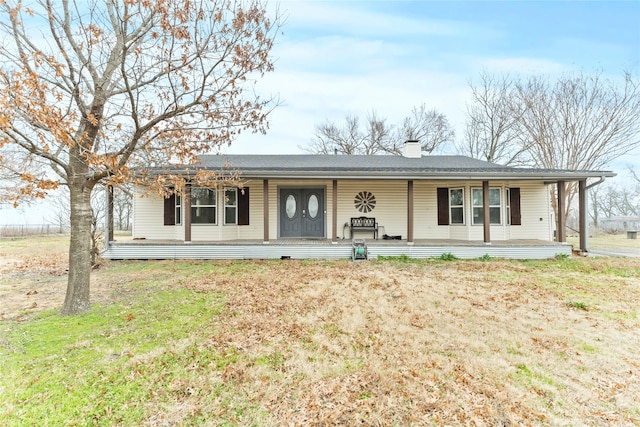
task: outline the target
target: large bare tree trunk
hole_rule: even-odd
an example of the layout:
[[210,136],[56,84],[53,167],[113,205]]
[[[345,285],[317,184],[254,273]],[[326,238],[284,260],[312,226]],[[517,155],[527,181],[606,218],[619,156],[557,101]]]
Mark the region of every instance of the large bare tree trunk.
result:
[[[280,25],[278,15],[272,21],[264,0],[208,1],[174,0],[170,2],[55,0],[29,2],[29,9],[19,0],[0,0],[0,147],[0,181],[12,177],[15,189],[0,183],[0,195],[15,200],[44,197],[61,185],[69,186],[71,231],[68,286],[62,314],[75,314],[90,311],[89,293],[92,249],[92,213],[90,197],[96,185],[120,185],[132,181],[164,194],[170,186],[179,192],[182,188],[166,180],[182,183],[184,179],[168,169],[163,173],[146,174],[146,167],[169,165],[169,159],[176,158],[185,165],[195,164],[200,154],[211,152],[230,143],[243,131],[267,132],[267,116],[278,103],[276,97],[257,96],[253,88],[254,82],[275,67],[269,54]],[[220,173],[197,167],[193,182],[209,185],[222,181]],[[39,43],[33,42],[33,24],[39,27]],[[238,181],[233,173],[226,181]]]
[[70,196],[70,214],[71,230],[69,254],[69,271],[67,291],[61,314],[66,315],[72,315],[90,311],[90,281],[91,259],[91,239],[92,211],[90,202],[91,188],[87,188],[82,182],[74,182],[69,184]]

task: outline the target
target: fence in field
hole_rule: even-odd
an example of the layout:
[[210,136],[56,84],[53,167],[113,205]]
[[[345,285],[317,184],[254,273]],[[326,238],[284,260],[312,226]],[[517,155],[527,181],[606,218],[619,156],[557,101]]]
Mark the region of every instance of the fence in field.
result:
[[69,234],[69,226],[52,224],[7,224],[5,225],[0,225],[0,238],[22,237],[31,236],[53,235],[58,234]]

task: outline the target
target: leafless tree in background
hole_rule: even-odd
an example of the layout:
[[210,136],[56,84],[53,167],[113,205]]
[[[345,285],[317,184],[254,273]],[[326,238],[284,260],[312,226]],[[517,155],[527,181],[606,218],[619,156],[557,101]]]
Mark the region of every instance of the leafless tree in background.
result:
[[121,185],[114,188],[113,198],[114,210],[114,226],[119,230],[130,230],[133,211],[133,187],[130,183],[129,184]]
[[[628,73],[623,74],[620,83],[603,77],[601,73],[591,74],[580,73],[575,75],[565,75],[555,79],[536,75],[522,80],[482,74],[479,86],[472,86],[473,100],[468,109],[468,122],[465,145],[465,152],[475,157],[507,164],[525,164],[540,168],[578,170],[604,170],[610,162],[640,147],[640,83]],[[577,187],[573,184],[567,187],[567,216]],[[554,208],[557,212],[556,198],[552,197]],[[607,203],[614,203],[611,198]]]
[[374,111],[367,119],[366,123],[363,129],[357,116],[349,115],[345,116],[343,124],[341,125],[328,121],[316,126],[315,132],[310,145],[306,147],[300,147],[306,151],[318,154],[332,154],[336,153],[345,154],[377,154],[384,151],[384,146],[389,135],[389,130],[386,126],[385,122],[377,119]]
[[524,138],[521,122],[525,107],[516,98],[517,92],[516,87],[517,81],[507,75],[497,76],[484,72],[480,76],[478,85],[470,84],[472,98],[471,102],[467,107],[467,118],[464,139],[458,146],[458,150],[461,154],[499,164],[506,165],[519,165],[526,164],[528,159],[527,151],[529,147],[528,140]]
[[[104,186],[100,185],[96,185],[91,195],[91,219],[90,250],[89,248],[91,266],[96,266],[99,253],[102,246],[104,231],[103,223],[104,224],[106,208],[106,191]],[[61,231],[70,229],[70,217],[69,194],[68,188],[63,184],[56,190],[55,194],[49,195],[48,198],[50,205],[50,214],[44,219],[57,225]]]
[[597,170],[606,168],[609,163],[640,146],[640,83],[634,80],[630,74],[626,73],[621,86],[604,78],[600,74],[588,75],[564,76],[554,81],[538,76],[517,83],[517,99],[521,106],[523,113],[520,121],[523,129],[523,137],[532,142],[528,149],[532,164],[538,167],[579,170]]
[[625,180],[623,184],[617,183],[615,184],[611,183],[593,188],[590,193],[589,214],[592,221],[596,227],[601,226],[601,220],[614,217],[640,217],[640,194],[636,185],[632,180]]
[[[517,84],[517,99],[524,109],[521,120],[523,131],[523,137],[530,141],[528,152],[533,166],[541,168],[579,170],[598,170],[606,168],[609,163],[640,146],[640,84],[632,79],[631,74],[625,73],[621,86],[596,74],[592,75],[580,74],[573,76],[563,76],[554,81],[539,76],[535,76]],[[575,185],[568,188],[566,205],[568,209],[576,192]]]
[[[418,107],[414,107],[411,112],[396,129],[395,140],[395,144],[401,144],[405,141],[410,140],[416,140],[420,142],[422,147],[422,151],[426,153],[431,153],[446,143],[453,142],[455,137],[455,133],[446,116],[434,109],[427,109],[425,103]],[[394,152],[399,154],[400,150],[394,145]]]
[[408,116],[404,118],[399,125],[389,125],[386,118],[380,118],[374,110],[366,118],[365,124],[361,127],[360,120],[357,116],[347,115],[342,126],[328,120],[316,126],[314,135],[309,145],[299,147],[305,151],[317,154],[364,154],[368,155],[386,153],[399,155],[402,151],[402,144],[407,140],[420,140],[423,152],[430,153],[449,142],[453,142],[455,134],[453,129],[444,115],[432,109],[428,110],[424,104],[418,107],[414,107]]

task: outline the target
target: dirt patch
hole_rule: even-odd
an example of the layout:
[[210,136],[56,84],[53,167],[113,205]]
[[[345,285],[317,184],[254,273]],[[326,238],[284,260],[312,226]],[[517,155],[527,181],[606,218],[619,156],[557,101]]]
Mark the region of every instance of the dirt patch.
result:
[[[22,245],[16,246],[9,246],[16,241],[1,241],[0,252],[0,320],[9,320],[24,321],[36,313],[46,310],[61,308],[66,294],[68,274],[68,250],[66,237],[61,237],[57,239],[48,238],[43,240],[36,238],[17,240]],[[103,281],[100,275],[93,274],[92,281],[91,297],[93,303],[107,303],[119,299],[118,290],[126,293],[126,281],[114,284],[113,280]]]

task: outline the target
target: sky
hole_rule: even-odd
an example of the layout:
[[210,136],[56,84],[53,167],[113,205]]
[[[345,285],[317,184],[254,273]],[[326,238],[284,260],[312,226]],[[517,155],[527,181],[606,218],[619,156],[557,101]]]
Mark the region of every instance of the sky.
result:
[[[281,104],[270,115],[270,129],[266,135],[243,134],[224,152],[235,154],[297,154],[311,141],[315,126],[327,120],[339,122],[348,114],[364,118],[373,111],[391,123],[397,123],[415,107],[423,104],[446,115],[460,139],[463,134],[466,108],[470,93],[469,84],[483,72],[522,76],[537,74],[551,77],[578,72],[592,73],[601,72],[608,78],[619,79],[625,70],[640,78],[640,1],[427,1],[329,1],[283,0],[276,4],[285,21],[272,52],[277,68],[256,83],[256,90],[265,95],[278,95]],[[47,223],[48,208],[36,204],[33,208],[0,209],[0,223]],[[622,172],[627,165],[640,165],[640,150],[613,163],[610,169]],[[454,152],[450,147],[443,152]]]
[[310,143],[316,125],[327,120],[340,123],[348,113],[364,118],[373,111],[391,123],[398,123],[413,107],[423,104],[446,115],[460,140],[464,132],[465,112],[470,93],[469,84],[483,72],[521,76],[533,74],[553,77],[578,72],[593,73],[600,72],[613,79],[620,79],[625,69],[640,77],[640,1],[615,2],[500,1],[490,2],[426,1],[284,1],[279,2],[280,11],[287,19],[273,51],[277,69],[257,83],[261,91],[280,95],[281,105],[272,113],[268,135],[243,135],[225,152],[262,154],[299,153]]

